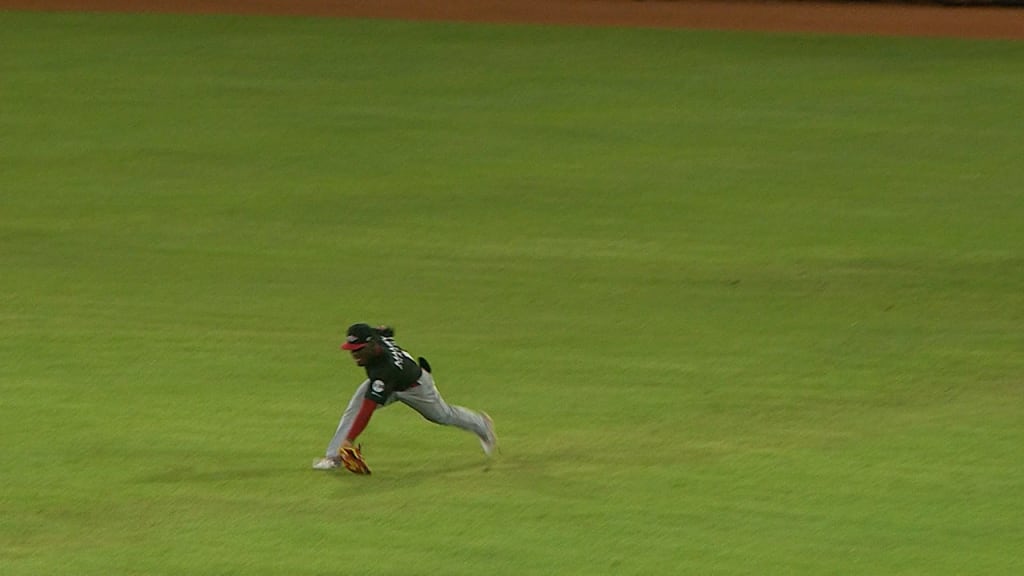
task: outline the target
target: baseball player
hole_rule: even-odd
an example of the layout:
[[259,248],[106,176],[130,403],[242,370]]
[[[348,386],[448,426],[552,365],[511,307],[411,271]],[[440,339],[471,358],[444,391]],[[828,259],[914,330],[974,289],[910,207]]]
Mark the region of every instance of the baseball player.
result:
[[454,426],[473,433],[479,438],[483,450],[488,457],[493,456],[497,441],[492,420],[487,414],[448,404],[443,399],[436,388],[429,363],[422,356],[417,361],[395,343],[393,329],[386,326],[372,327],[364,323],[357,323],[348,328],[345,343],[340,347],[350,352],[355,363],[365,369],[366,377],[352,397],[326,450],[326,456],[312,463],[315,470],[329,470],[342,466],[355,473],[370,474],[369,470],[359,448],[354,443],[367,425],[375,410],[397,401],[406,404],[428,420],[437,424]]

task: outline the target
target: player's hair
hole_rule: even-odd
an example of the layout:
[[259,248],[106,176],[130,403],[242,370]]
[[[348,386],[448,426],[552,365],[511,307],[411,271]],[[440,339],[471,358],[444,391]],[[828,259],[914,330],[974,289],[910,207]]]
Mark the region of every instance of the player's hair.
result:
[[379,337],[386,338],[390,338],[394,336],[394,329],[390,326],[380,326],[374,329],[374,333]]

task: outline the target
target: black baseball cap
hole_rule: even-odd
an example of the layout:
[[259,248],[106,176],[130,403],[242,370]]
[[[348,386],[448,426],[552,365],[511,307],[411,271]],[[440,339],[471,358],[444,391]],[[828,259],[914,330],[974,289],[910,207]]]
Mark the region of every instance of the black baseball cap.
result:
[[350,326],[347,331],[346,342],[340,347],[345,350],[359,350],[374,340],[376,331],[367,324],[363,323],[357,323]]

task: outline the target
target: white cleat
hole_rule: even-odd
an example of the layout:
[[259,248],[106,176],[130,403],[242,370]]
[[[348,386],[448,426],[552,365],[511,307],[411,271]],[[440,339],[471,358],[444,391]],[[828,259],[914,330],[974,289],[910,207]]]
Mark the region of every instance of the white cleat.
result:
[[485,421],[487,430],[485,435],[479,437],[482,448],[485,454],[489,457],[493,457],[497,447],[497,438],[495,432],[493,420],[485,411],[482,415]]
[[315,470],[330,470],[340,467],[340,462],[335,458],[323,457],[313,462],[312,467]]

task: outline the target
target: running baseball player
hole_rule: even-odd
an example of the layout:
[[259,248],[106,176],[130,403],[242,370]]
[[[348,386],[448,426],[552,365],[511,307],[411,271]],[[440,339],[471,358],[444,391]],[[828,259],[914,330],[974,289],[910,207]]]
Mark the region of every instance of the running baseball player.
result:
[[394,330],[387,326],[373,327],[364,323],[357,323],[348,328],[346,340],[341,348],[350,352],[357,365],[365,369],[366,377],[351,399],[326,450],[326,456],[312,463],[315,470],[328,470],[343,467],[357,474],[370,474],[369,469],[355,441],[364,430],[376,409],[400,401],[413,409],[429,421],[446,426],[454,426],[473,433],[479,438],[483,450],[488,457],[493,456],[497,441],[492,420],[487,414],[448,404],[443,399],[436,388],[429,363],[422,357],[416,360],[394,342]]

